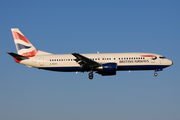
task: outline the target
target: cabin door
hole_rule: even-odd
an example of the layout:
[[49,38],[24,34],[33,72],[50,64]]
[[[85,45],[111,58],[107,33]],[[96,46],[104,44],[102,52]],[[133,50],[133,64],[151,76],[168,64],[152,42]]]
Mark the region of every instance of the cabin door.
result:
[[43,66],[44,64],[44,59],[45,58],[41,57],[40,56],[39,61],[40,66]]

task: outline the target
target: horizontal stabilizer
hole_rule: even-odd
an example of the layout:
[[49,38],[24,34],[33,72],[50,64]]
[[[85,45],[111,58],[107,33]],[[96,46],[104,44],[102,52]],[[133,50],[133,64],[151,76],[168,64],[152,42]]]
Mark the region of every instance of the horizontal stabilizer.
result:
[[12,52],[7,52],[8,54],[15,58],[20,58],[22,60],[29,59],[29,57],[26,57]]

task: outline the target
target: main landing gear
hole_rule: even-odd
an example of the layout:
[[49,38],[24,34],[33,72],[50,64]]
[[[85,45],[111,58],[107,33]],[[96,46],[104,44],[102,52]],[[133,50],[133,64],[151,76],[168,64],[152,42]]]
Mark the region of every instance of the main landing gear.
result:
[[91,69],[91,72],[89,74],[89,79],[93,79],[93,71]]

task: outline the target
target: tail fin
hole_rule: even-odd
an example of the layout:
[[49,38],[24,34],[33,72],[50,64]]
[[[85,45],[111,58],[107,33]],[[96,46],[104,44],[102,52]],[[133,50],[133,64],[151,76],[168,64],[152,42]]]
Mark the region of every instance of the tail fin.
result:
[[32,57],[36,55],[38,51],[29,41],[21,32],[18,28],[13,28],[11,29],[14,40],[18,54],[26,57]]

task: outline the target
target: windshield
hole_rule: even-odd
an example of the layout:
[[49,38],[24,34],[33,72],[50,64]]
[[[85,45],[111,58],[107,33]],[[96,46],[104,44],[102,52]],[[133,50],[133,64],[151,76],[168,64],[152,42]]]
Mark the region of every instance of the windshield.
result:
[[162,56],[158,57],[161,59],[166,59],[166,57]]

